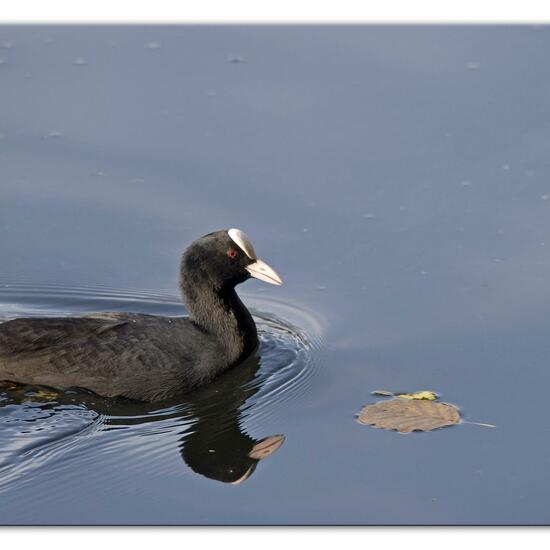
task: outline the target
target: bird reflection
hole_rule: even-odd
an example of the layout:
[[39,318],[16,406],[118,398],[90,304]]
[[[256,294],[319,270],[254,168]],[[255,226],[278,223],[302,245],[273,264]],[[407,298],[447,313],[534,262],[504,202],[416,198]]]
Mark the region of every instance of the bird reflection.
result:
[[190,411],[195,420],[193,427],[183,435],[180,448],[183,459],[192,470],[209,478],[228,483],[239,483],[250,477],[259,462],[277,450],[283,444],[284,436],[280,435],[269,436],[260,440],[255,440],[243,431],[240,422],[240,409],[248,399],[260,389],[261,384],[251,384],[259,368],[259,359],[254,355],[238,367],[230,371],[206,387],[194,393],[190,402]]
[[[241,425],[243,406],[262,386],[262,381],[258,374],[261,359],[256,355],[252,355],[243,363],[220,376],[208,385],[183,396],[178,400],[153,405],[121,399],[107,399],[79,391],[60,393],[56,390],[10,384],[0,388],[4,400],[0,402],[0,406],[29,400],[54,404],[80,404],[106,416],[104,430],[121,425],[135,425],[169,419],[186,421],[186,428],[179,441],[179,449],[183,460],[193,472],[217,481],[234,484],[242,483],[253,474],[259,462],[278,450],[284,442],[284,435],[271,435],[258,440],[247,434]],[[160,408],[173,410],[162,415],[152,414]]]

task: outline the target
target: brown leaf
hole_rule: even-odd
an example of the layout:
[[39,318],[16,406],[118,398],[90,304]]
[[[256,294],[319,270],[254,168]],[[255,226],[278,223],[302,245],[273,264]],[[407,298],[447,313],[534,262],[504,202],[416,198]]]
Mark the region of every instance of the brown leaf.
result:
[[404,433],[415,431],[427,431],[456,424],[460,421],[460,414],[458,409],[452,405],[423,400],[412,400],[395,399],[388,401],[383,401],[363,407],[356,420],[361,424],[372,425],[385,429],[392,429]]

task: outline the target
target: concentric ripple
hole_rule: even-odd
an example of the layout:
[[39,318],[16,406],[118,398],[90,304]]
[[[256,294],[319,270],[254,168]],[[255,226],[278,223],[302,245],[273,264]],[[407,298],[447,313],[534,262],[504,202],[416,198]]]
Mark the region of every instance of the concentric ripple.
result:
[[[101,460],[105,465],[103,472],[109,472],[108,464],[117,462],[122,452],[126,457],[139,456],[139,468],[154,465],[156,473],[174,468],[174,462],[160,459],[177,451],[192,471],[220,481],[227,481],[228,472],[236,472],[244,457],[236,455],[235,449],[246,449],[258,442],[248,432],[264,437],[274,435],[266,432],[265,424],[276,425],[284,406],[307,392],[315,371],[314,364],[315,348],[319,345],[322,328],[316,316],[305,310],[283,302],[267,299],[256,294],[244,297],[256,319],[260,341],[256,356],[221,376],[206,387],[171,402],[151,404],[101,398],[91,394],[63,393],[34,388],[0,388],[0,493],[30,482],[38,476],[43,480],[59,480],[61,471],[66,482],[89,463]],[[184,310],[179,298],[171,293],[115,289],[97,286],[71,287],[55,284],[37,284],[21,281],[14,284],[0,280],[0,322],[19,316],[68,316],[100,311],[131,311],[172,316],[182,315]],[[209,453],[222,439],[225,446],[217,450],[225,470],[210,460],[201,461],[205,447]],[[118,481],[109,478],[110,485]],[[182,472],[180,460],[177,467]]]

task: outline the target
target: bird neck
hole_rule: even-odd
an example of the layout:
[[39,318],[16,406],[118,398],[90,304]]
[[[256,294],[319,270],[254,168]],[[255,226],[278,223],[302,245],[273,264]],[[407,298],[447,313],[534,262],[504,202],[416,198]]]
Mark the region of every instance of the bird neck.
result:
[[196,324],[199,328],[215,336],[227,350],[229,358],[234,356],[234,360],[248,356],[257,346],[257,333],[255,324],[250,313],[238,296],[233,286],[217,288],[207,280],[198,285],[196,280],[189,286],[182,277],[181,288],[184,302],[188,308],[190,320]]

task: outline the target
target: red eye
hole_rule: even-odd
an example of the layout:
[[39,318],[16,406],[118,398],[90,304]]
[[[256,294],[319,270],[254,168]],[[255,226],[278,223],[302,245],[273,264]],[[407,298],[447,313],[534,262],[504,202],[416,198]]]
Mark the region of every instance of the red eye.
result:
[[237,252],[234,250],[232,249],[227,252],[228,257],[232,259],[236,257],[237,256]]

